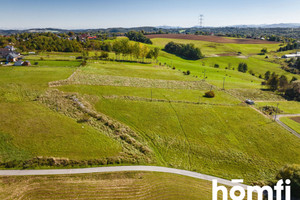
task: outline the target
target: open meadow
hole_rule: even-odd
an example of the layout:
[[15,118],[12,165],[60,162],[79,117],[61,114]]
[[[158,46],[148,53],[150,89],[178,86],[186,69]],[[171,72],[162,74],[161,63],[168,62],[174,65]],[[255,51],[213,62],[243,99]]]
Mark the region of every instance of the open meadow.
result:
[[[279,169],[288,164],[300,164],[300,140],[278,124],[255,110],[244,103],[245,99],[259,100],[256,106],[273,105],[278,101],[284,113],[300,113],[299,101],[284,101],[283,97],[261,85],[265,71],[275,72],[280,75],[286,75],[289,80],[294,76],[299,77],[283,70],[279,64],[256,54],[266,47],[275,56],[280,43],[261,43],[250,44],[246,42],[225,43],[182,39],[155,38],[149,48],[157,47],[161,49],[157,62],[148,58],[149,63],[138,62],[133,60],[115,61],[116,55],[110,51],[109,56],[110,60],[101,60],[90,57],[85,64],[79,59],[80,53],[70,53],[46,52],[26,57],[33,65],[29,67],[0,67],[0,161],[3,168],[89,167],[87,166],[138,164],[165,166],[195,171],[228,179],[243,179],[249,184],[259,181],[273,180]],[[32,199],[41,199],[48,185],[54,185],[48,190],[49,196],[54,191],[59,190],[61,195],[65,195],[66,191],[71,191],[68,198],[81,197],[87,187],[92,188],[95,199],[99,192],[94,190],[107,184],[115,187],[107,187],[103,193],[108,196],[117,189],[116,197],[156,199],[162,196],[151,196],[154,192],[159,195],[164,191],[170,199],[180,199],[184,191],[191,190],[190,199],[210,199],[209,187],[211,183],[171,175],[170,174],[142,173],[126,173],[67,176],[32,177],[27,180],[23,177],[2,178],[1,189],[6,192],[2,196],[10,200],[10,195],[20,195],[8,192],[14,187],[21,187],[23,181],[30,181],[30,187],[21,189],[19,194]],[[200,48],[206,57],[199,60],[187,60],[161,50],[170,41],[181,43],[191,43]],[[241,62],[246,62],[253,74],[240,72],[236,69]],[[54,160],[54,164],[50,166],[38,160],[41,158]],[[209,91],[214,91],[215,97],[210,99],[204,94]],[[132,187],[130,197],[122,188]],[[145,190],[149,183],[155,183],[153,187]],[[33,163],[27,160],[38,159]],[[219,64],[219,68],[215,68],[214,64]],[[93,50],[90,55],[97,55]],[[175,183],[180,181],[180,187]]]

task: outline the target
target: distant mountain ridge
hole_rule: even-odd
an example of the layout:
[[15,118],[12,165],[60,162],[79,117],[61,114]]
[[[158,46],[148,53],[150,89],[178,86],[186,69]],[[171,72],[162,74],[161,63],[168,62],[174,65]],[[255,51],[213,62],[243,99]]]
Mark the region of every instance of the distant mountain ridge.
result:
[[249,25],[234,25],[218,27],[213,27],[209,26],[201,27],[197,26],[191,27],[186,27],[186,28],[178,26],[166,26],[168,25],[160,26],[145,26],[137,27],[125,28],[121,27],[107,28],[84,29],[73,29],[51,28],[41,28],[19,29],[1,29],[0,27],[0,34],[5,35],[20,33],[27,32],[44,32],[65,33],[70,31],[77,32],[87,32],[100,31],[110,33],[115,33],[120,32],[124,33],[130,31],[139,31],[143,30],[146,32],[155,32],[159,30],[167,30],[165,31],[171,30],[186,29],[205,28],[216,29],[229,27],[236,28],[300,28],[300,23],[280,23],[276,24],[271,24]]
[[268,24],[252,25],[238,25],[226,26],[229,27],[246,28],[300,28],[300,23],[279,23],[277,24]]

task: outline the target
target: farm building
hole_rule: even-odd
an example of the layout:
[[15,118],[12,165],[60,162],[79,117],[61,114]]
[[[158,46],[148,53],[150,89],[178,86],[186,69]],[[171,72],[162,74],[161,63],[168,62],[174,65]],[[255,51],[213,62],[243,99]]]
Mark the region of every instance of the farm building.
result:
[[16,62],[20,57],[20,55],[16,53],[12,52],[13,53],[9,53],[6,58],[7,62]]
[[28,61],[24,61],[26,62],[23,62],[22,66],[31,66],[31,63]]
[[15,62],[13,66],[22,66],[24,62],[21,60],[17,60],[19,61]]
[[295,54],[287,54],[282,56],[282,58],[291,58],[300,57],[300,52],[296,52]]

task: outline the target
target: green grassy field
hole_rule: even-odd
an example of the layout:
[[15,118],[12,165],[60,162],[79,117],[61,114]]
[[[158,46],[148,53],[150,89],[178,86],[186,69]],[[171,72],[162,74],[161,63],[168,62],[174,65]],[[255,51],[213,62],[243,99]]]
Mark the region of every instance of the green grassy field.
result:
[[77,92],[81,94],[96,95],[100,97],[104,96],[120,98],[125,96],[132,97],[139,97],[149,99],[153,99],[177,101],[184,101],[197,103],[218,104],[235,105],[240,103],[240,101],[225,93],[221,91],[215,91],[216,97],[214,98],[209,98],[203,97],[206,91],[177,89],[150,88],[126,87],[102,86],[72,85],[63,86],[59,87],[60,90],[67,92]]
[[[205,54],[218,54],[242,51],[244,57],[229,56],[219,57],[211,57],[196,61],[185,60],[174,55],[161,51],[157,63],[148,64],[91,60],[83,68],[74,58],[77,54],[57,53],[53,52],[27,57],[33,62],[37,61],[39,66],[27,67],[0,67],[0,76],[0,116],[0,157],[2,161],[16,160],[25,160],[36,156],[59,157],[82,160],[114,156],[120,155],[138,142],[145,144],[154,155],[152,164],[192,170],[225,178],[242,178],[248,183],[260,180],[273,179],[278,169],[287,164],[300,163],[300,141],[283,128],[241,102],[248,98],[267,101],[281,101],[282,97],[273,92],[262,90],[261,79],[256,76],[269,70],[281,74],[286,74],[278,64],[270,62],[261,56],[253,55],[259,53],[264,46],[271,50],[276,50],[279,45],[253,45],[221,44],[193,41],[198,46],[202,48]],[[61,90],[67,99],[69,95],[75,95],[85,103],[96,113],[95,121],[103,121],[105,128],[99,126],[97,130],[86,123],[78,123],[68,108],[79,105],[62,105],[67,108],[62,112],[57,112],[53,105],[39,100],[47,91],[56,89]],[[283,110],[287,113],[298,112],[298,102],[280,102]],[[113,121],[120,122],[124,132],[127,127],[135,133],[129,138],[125,135],[120,136]],[[237,65],[241,62],[246,62],[255,75],[238,72]],[[165,39],[154,39],[154,46],[162,47],[169,41]],[[215,98],[204,98],[203,94],[211,89],[215,91]],[[129,152],[135,158],[138,149]],[[123,138],[127,143],[118,142],[117,137]],[[182,71],[191,71],[191,75],[184,75]],[[216,62],[221,68],[212,67]],[[222,89],[225,77],[225,91]],[[292,78],[292,74],[287,74],[288,78]],[[192,41],[176,41],[186,43]],[[96,114],[104,114],[101,118]],[[45,60],[39,60],[42,55]],[[231,69],[224,69],[230,65]]]
[[[207,200],[211,199],[212,193],[212,189],[211,182],[178,175],[164,173],[150,172],[118,172],[114,173],[100,173],[76,175],[39,176],[34,176],[4,177],[0,177],[0,198],[4,200],[13,199],[30,199],[34,200],[43,199],[129,199],[170,199],[174,200],[185,199],[196,199]],[[221,199],[220,192],[219,194],[219,199]]]
[[[278,125],[267,119],[249,108],[245,107],[207,106],[179,104],[169,103],[133,102],[118,100],[108,100],[102,99],[96,105],[97,110],[115,118],[127,124],[148,139],[160,160],[162,164],[168,165],[173,167],[193,170],[226,178],[243,178],[248,181],[252,181],[258,178],[270,178],[277,168],[286,163],[300,162],[294,159],[299,157],[300,141],[294,140],[294,136],[290,134]],[[282,145],[282,141],[293,145],[284,152],[278,150],[277,145]]]
[[282,111],[284,112],[280,114],[299,114],[300,112],[300,103],[295,101],[280,101],[276,102],[276,101],[274,102],[256,102],[256,106],[257,108],[265,106],[272,106],[277,107],[277,103],[278,104],[278,108]]
[[242,54],[247,55],[252,54],[256,54],[260,53],[261,49],[266,48],[270,51],[274,51],[278,49],[279,49],[279,44],[242,44],[222,43],[218,43],[192,40],[178,39],[154,38],[156,39],[151,39],[154,45],[159,47],[162,48],[169,42],[173,41],[173,42],[186,44],[191,43],[195,44],[195,46],[200,48],[203,54],[204,54],[208,56],[212,55],[228,53],[233,53],[242,52]]
[[27,102],[25,103],[1,103],[0,106],[1,111],[0,118],[0,131],[6,135],[10,135],[10,137],[6,139],[6,142],[17,148],[15,155],[10,155],[11,152],[7,149],[0,153],[1,161],[8,161],[17,158],[23,157],[28,158],[37,156],[52,157],[50,156],[79,160],[101,158],[118,155],[118,153],[122,151],[122,146],[104,134],[97,131],[86,125],[77,123],[73,120],[52,111],[43,105],[31,102]]
[[[0,101],[0,127],[1,139],[0,158],[1,162],[16,160],[25,160],[37,156],[51,156],[68,158],[73,159],[81,159],[98,158],[116,155],[123,150],[120,145],[104,134],[93,129],[88,126],[79,124],[74,120],[52,111],[48,108],[38,102],[34,101],[39,95],[43,94],[48,87],[48,82],[68,78],[76,68],[72,67],[0,67],[0,90],[1,94]],[[55,60],[52,65],[57,64]]]

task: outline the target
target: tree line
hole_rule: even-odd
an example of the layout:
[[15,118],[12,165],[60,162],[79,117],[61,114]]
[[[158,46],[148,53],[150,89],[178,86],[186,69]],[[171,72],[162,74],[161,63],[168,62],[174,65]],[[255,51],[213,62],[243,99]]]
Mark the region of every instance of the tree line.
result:
[[299,43],[295,41],[291,43],[289,43],[285,46],[284,47],[280,47],[278,50],[278,52],[292,50],[296,49],[300,49],[300,43]]
[[183,44],[172,42],[168,42],[170,43],[166,44],[164,50],[169,53],[174,54],[181,57],[186,58],[184,59],[197,60],[205,57],[204,56],[203,54],[202,54],[200,49],[195,47],[194,44]]
[[263,84],[261,85],[267,85],[270,90],[279,92],[283,94],[283,96],[290,100],[295,100],[300,101],[300,83],[296,77],[294,77],[289,81],[287,77],[284,75],[279,75],[274,72],[272,73],[269,71],[267,71],[264,76],[265,81],[261,83]]

